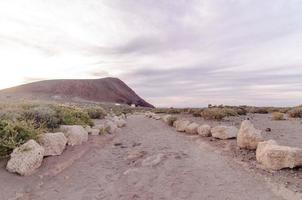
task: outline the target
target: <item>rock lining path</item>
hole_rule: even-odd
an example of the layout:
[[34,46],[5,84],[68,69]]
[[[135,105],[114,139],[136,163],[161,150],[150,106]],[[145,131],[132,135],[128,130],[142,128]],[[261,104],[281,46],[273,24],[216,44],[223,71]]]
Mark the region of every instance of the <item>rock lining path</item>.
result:
[[[161,121],[152,120],[145,118],[141,115],[135,115],[128,118],[126,127],[120,132],[110,136],[92,136],[87,144],[70,148],[60,157],[47,159],[38,173],[30,177],[20,177],[16,175],[10,174],[2,169],[0,171],[0,199],[45,200],[53,199],[62,200],[128,200],[132,199],[153,200],[181,200],[185,199],[198,200],[281,200],[281,197],[276,196],[262,179],[249,173],[238,165],[225,157],[198,143],[191,137],[178,133]],[[55,159],[64,161],[73,156],[76,158],[71,166],[62,171],[51,173],[52,165],[57,166]],[[81,153],[80,157],[75,156]]]

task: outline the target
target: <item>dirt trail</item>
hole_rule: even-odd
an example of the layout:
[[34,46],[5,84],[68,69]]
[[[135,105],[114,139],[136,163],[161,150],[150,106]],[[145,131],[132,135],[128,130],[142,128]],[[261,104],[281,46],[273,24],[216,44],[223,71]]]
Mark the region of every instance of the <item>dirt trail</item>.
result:
[[[90,145],[85,154],[68,168],[60,173],[44,177],[46,168],[44,163],[42,168],[36,175],[24,178],[9,174],[1,168],[0,175],[0,199],[21,199],[44,200],[48,199],[69,200],[110,200],[117,199],[126,200],[130,199],[155,200],[180,200],[184,199],[197,200],[281,200],[282,198],[275,195],[262,180],[244,170],[237,164],[204,146],[200,146],[190,137],[177,133],[162,122],[151,120],[138,115],[129,117],[127,127],[110,138],[99,137],[91,138],[88,144],[83,146]],[[4,179],[11,180],[6,184]],[[72,156],[73,151],[69,151],[68,153]]]

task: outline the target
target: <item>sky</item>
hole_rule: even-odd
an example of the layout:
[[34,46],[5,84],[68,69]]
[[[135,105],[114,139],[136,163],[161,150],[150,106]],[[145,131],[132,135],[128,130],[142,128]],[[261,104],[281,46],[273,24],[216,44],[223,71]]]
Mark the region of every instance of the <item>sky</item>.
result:
[[50,0],[0,0],[0,89],[31,82],[49,79],[100,78],[110,76],[119,78],[125,82],[141,96],[155,106],[192,107],[199,107],[211,104],[268,106],[290,106],[302,104],[302,0],[161,0]]

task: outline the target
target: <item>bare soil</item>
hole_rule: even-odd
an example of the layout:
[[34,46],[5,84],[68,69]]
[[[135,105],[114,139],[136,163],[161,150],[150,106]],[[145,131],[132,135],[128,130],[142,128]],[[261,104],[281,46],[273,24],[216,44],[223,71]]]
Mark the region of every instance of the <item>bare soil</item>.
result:
[[254,170],[249,170],[249,165],[244,165],[221,151],[221,146],[210,145],[210,142],[197,136],[188,136],[184,134],[175,132],[175,130],[162,122],[144,118],[142,115],[135,115],[128,118],[128,126],[118,133],[111,135],[91,137],[87,144],[69,148],[61,156],[47,158],[37,173],[29,177],[21,177],[7,172],[4,168],[4,162],[1,166],[0,173],[0,199],[44,200],[48,199],[69,200],[97,200],[104,199],[108,200],[119,199],[125,200],[132,199],[176,200],[187,199],[198,200],[202,199],[207,200],[275,200],[288,199],[292,200],[301,199],[301,193],[286,189],[278,183],[267,180],[266,176]]
[[[229,117],[221,121],[205,120],[199,117],[193,117],[190,115],[179,115],[178,118],[183,118],[202,124],[208,124],[213,127],[219,125],[233,125],[239,128],[242,121],[249,118],[256,128],[261,130],[265,139],[271,139],[276,140],[279,144],[294,147],[302,148],[302,119],[285,118],[287,120],[278,121],[272,120],[271,114],[248,114],[247,116]],[[236,161],[250,171],[252,171],[275,183],[281,184],[284,187],[294,192],[302,194],[302,167],[291,169],[285,169],[278,171],[269,171],[262,169],[261,165],[257,164],[256,159],[255,151],[239,149],[236,144],[236,140],[222,140],[211,138],[198,137],[197,140],[207,144],[214,148],[218,153]],[[266,131],[267,127],[271,129],[271,131]]]

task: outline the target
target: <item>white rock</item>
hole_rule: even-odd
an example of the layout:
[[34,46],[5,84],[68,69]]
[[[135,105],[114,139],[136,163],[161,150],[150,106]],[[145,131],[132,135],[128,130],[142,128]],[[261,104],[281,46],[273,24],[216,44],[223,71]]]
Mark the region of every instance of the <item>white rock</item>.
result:
[[206,137],[210,137],[211,135],[211,127],[208,125],[202,125],[198,127],[197,131],[200,136]]
[[14,150],[10,156],[10,160],[8,162],[6,167],[8,171],[13,173],[17,173],[23,176],[25,176],[33,174],[37,168],[41,166],[43,159],[44,152],[44,148],[37,143],[37,142],[33,140],[29,140],[29,141],[19,147],[15,149]]
[[63,133],[59,132],[57,133],[46,133],[42,135],[39,139],[39,141],[40,145],[44,148],[45,152],[44,151],[44,156],[52,156],[61,155],[63,152],[65,148],[67,143],[67,139]]
[[176,128],[179,124],[181,120],[175,120],[173,123],[173,127],[175,127]]
[[279,170],[285,168],[292,168],[300,166],[302,166],[302,149],[300,148],[296,148],[285,146],[281,146],[277,144],[274,140],[268,140],[270,141],[260,142],[258,145],[256,152],[256,157],[257,161],[263,165],[265,169],[272,170]]
[[100,129],[93,129],[92,128],[91,133],[92,136],[96,136],[100,135]]
[[162,118],[165,123],[168,123],[169,122],[169,118],[173,117],[171,116],[173,115],[164,115]]
[[156,114],[149,111],[145,113],[145,115],[147,118],[151,118]]
[[193,135],[198,134],[197,130],[200,125],[194,122],[190,124],[186,127],[185,132],[188,134],[192,134]]
[[264,141],[263,137],[262,136],[261,130],[256,129],[250,121],[246,120],[242,122],[242,123],[237,136],[237,145],[241,148],[249,149],[253,150],[257,149],[257,147],[258,143]]
[[125,127],[127,123],[126,122],[124,119],[120,119],[116,121],[117,126],[120,128]]
[[236,137],[238,133],[238,129],[236,127],[232,126],[217,126],[211,129],[211,131],[212,137],[220,139],[229,139],[236,138]]
[[80,145],[83,143],[88,141],[88,133],[82,126],[78,125],[63,125],[62,124],[61,129],[64,133],[68,141],[68,145],[74,146],[75,145]]
[[158,115],[153,115],[152,118],[156,120],[160,120],[162,118]]
[[181,120],[177,122],[176,123],[176,131],[181,132],[185,132],[185,130],[190,123],[190,121],[186,120]]
[[119,129],[116,123],[112,121],[108,120],[105,122],[105,127],[109,128],[108,129],[108,133],[112,133],[110,134],[116,133]]
[[175,121],[177,120],[177,117],[170,115],[164,115],[166,116],[162,116],[164,117],[162,118],[164,122],[170,126],[173,126]]

